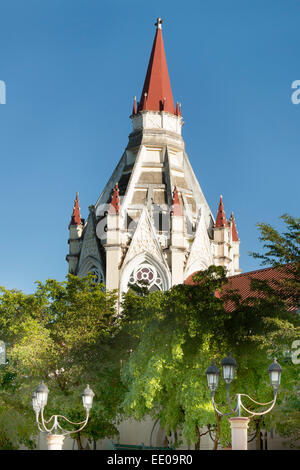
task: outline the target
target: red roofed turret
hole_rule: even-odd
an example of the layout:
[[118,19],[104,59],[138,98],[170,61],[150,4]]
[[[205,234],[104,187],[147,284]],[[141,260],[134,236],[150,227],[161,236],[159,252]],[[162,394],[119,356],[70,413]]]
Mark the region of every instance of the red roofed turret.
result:
[[228,227],[228,226],[225,214],[222,198],[222,194],[220,197],[220,199],[219,206],[216,221],[215,228],[217,228]]
[[234,217],[233,213],[232,211],[230,219],[231,223],[232,231],[232,241],[238,242],[239,240],[237,231]]
[[82,221],[81,222],[81,218],[79,204],[78,192],[77,192],[75,201],[74,202],[73,214],[72,215],[70,225],[80,225]]
[[156,24],[157,28],[148,67],[140,102],[138,107],[138,111],[148,110],[157,111],[165,111],[176,115],[171,86],[168,71],[164,47],[161,27],[162,19],[158,18]]
[[119,192],[118,183],[116,183],[113,194],[109,210],[109,214],[119,214],[120,206]]
[[177,216],[181,216],[183,215],[182,210],[182,208],[180,204],[177,187],[175,185],[173,193],[172,208],[172,215]]

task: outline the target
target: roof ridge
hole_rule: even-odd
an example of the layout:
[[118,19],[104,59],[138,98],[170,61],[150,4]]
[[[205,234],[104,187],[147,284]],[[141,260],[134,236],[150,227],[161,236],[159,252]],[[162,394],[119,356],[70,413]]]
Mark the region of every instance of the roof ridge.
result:
[[275,269],[277,269],[284,266],[288,266],[292,263],[287,263],[287,264],[279,266],[272,266],[265,268],[257,269],[255,270],[242,273],[226,277],[228,278],[226,279],[239,277],[243,276],[259,272]]

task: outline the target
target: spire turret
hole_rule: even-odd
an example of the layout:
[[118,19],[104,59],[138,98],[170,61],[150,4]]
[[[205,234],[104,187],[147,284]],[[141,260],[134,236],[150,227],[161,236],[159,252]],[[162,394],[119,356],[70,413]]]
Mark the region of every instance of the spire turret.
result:
[[81,219],[79,203],[78,191],[76,194],[76,198],[75,198],[73,211],[71,219],[70,225],[79,225],[82,223]]
[[232,241],[237,242],[239,241],[238,235],[237,231],[234,216],[232,211],[230,219],[232,232]]
[[71,219],[69,226],[69,241],[68,239],[69,247],[69,253],[66,258],[68,262],[69,266],[69,273],[75,274],[77,269],[78,261],[80,253],[81,239],[83,231],[84,225],[84,219],[81,219],[78,191],[75,198],[73,211]]
[[219,206],[217,215],[215,227],[217,228],[228,227],[227,221],[226,219],[224,207],[222,199],[222,195],[221,194],[220,199]]
[[171,86],[168,71],[165,53],[161,26],[162,24],[162,19],[158,17],[156,25],[156,33],[153,45],[148,67],[140,102],[138,107],[138,111],[148,110],[155,111],[165,111],[176,115]]

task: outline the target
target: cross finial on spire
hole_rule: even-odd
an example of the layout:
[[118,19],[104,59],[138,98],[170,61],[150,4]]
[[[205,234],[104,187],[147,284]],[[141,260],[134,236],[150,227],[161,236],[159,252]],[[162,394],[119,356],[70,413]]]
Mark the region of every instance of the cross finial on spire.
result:
[[162,29],[162,25],[163,21],[162,18],[158,17],[157,19],[157,23],[156,21],[155,25],[157,28],[158,29]]

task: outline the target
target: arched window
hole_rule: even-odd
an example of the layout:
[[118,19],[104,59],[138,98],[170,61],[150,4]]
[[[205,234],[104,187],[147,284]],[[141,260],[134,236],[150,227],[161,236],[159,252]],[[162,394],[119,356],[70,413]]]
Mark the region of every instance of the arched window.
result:
[[143,263],[135,268],[132,272],[129,278],[129,284],[137,284],[141,283],[146,284],[151,292],[163,289],[161,276],[154,266],[147,263]]
[[96,277],[95,283],[105,283],[105,279],[104,274],[102,267],[97,259],[91,256],[87,256],[80,265],[77,275],[78,274],[79,277],[83,277],[90,273],[94,274]]
[[98,268],[94,267],[93,267],[88,271],[91,273],[95,275],[96,277],[95,282],[98,283],[102,283],[104,282],[102,274]]

